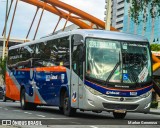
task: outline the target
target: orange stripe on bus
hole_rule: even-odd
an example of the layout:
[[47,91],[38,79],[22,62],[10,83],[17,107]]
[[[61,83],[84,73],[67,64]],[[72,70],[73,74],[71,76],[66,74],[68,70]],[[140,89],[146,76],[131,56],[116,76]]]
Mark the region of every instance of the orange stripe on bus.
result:
[[[35,68],[36,71],[39,72],[46,72],[44,71],[51,72],[66,72],[66,68],[62,66],[52,66],[50,67],[41,67]],[[27,68],[23,69],[18,69],[18,71],[30,71],[32,69],[33,70],[35,69],[33,68]]]
[[6,97],[10,98],[14,100],[20,100],[20,91],[17,87],[12,79],[9,75],[10,74],[6,73]]
[[36,92],[35,93],[34,103],[41,104],[41,101],[38,96]]
[[56,72],[66,72],[66,68],[62,66],[52,66],[50,67],[46,67],[36,68],[36,71],[40,72],[41,71],[46,71],[51,72],[49,71],[53,72],[55,71]]

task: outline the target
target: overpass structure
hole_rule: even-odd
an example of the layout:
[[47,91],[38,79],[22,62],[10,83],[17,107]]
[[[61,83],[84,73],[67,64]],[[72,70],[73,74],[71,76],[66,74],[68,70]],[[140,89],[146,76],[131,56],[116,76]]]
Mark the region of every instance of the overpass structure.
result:
[[[90,14],[86,13],[86,12],[76,8],[59,0],[21,0],[21,1],[31,5],[33,5],[37,8],[34,16],[32,21],[31,22],[29,29],[25,38],[27,39],[33,26],[35,19],[40,8],[42,9],[36,29],[35,33],[34,34],[33,40],[35,40],[43,15],[44,10],[48,11],[54,14],[55,15],[59,16],[59,18],[53,30],[53,34],[55,32],[62,18],[66,20],[64,24],[64,26],[62,30],[64,30],[66,26],[68,21],[69,21],[78,26],[80,27],[78,28],[85,29],[105,29],[105,22],[95,17]],[[10,15],[10,11],[13,5],[13,1],[16,1],[14,6],[12,18],[11,23],[9,28],[9,32],[6,43],[6,47],[8,47],[8,43],[9,41],[13,23],[17,8],[17,3],[18,5],[19,0],[12,0],[9,7],[9,11],[7,12],[6,21],[7,23],[8,18]],[[153,62],[153,71],[156,71],[159,67],[160,69],[160,59],[158,58],[154,55],[152,55]],[[112,27],[110,27],[110,30],[113,31],[119,31]],[[4,31],[6,27],[6,23],[5,22],[4,29],[2,35],[2,36],[4,35]]]
[[[21,39],[14,38],[10,38],[8,42],[9,42],[8,45],[8,47],[18,44],[26,42],[29,42],[29,40]],[[3,44],[4,38],[2,37],[0,37],[0,57],[2,57],[3,48]],[[7,50],[8,50],[7,48],[5,49],[6,51],[7,54]],[[6,42],[6,39],[5,40]]]

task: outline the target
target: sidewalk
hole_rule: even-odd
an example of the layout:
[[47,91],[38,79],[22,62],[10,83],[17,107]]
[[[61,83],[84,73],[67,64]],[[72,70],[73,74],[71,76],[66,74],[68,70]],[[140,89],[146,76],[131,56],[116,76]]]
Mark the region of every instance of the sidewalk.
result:
[[160,108],[154,109],[155,108],[151,108],[149,113],[152,114],[160,115]]

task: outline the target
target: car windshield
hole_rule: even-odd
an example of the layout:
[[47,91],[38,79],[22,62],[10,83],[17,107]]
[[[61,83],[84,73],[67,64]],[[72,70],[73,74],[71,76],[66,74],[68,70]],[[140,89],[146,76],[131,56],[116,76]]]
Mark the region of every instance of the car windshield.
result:
[[151,80],[151,64],[150,55],[147,43],[129,42],[128,40],[127,42],[117,41],[104,39],[88,38],[86,40],[86,76],[99,80],[101,80],[112,83],[122,83],[120,82],[127,83],[137,83],[146,82]]

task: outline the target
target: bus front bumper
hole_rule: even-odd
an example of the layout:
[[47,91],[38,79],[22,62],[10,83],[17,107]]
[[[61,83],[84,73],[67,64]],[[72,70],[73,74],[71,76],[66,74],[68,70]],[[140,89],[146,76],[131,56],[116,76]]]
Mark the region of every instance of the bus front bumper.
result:
[[85,89],[86,93],[85,99],[83,100],[83,104],[82,109],[86,110],[99,111],[107,111],[111,112],[117,110],[123,110],[129,112],[137,112],[148,113],[150,109],[151,100],[152,96],[152,95],[151,91],[148,96],[144,98],[145,97],[136,96],[138,97],[119,97],[103,95],[95,95],[92,93],[87,89]]

